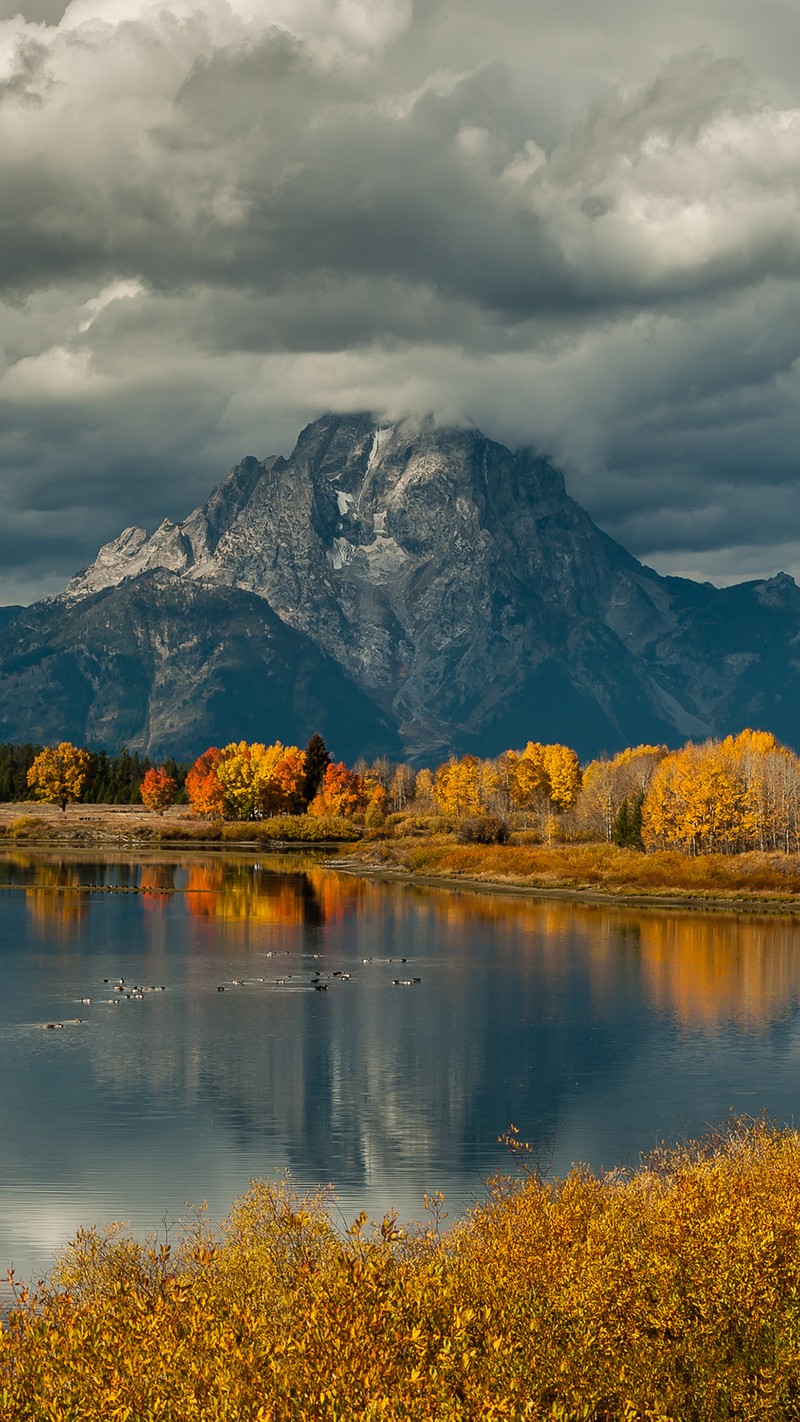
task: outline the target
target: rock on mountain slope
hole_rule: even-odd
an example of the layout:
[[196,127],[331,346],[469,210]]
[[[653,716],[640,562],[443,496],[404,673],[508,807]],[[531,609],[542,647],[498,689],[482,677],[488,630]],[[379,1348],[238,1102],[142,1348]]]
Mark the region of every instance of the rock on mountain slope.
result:
[[[165,521],[154,534],[128,528],[57,598],[30,610],[10,624],[0,665],[0,737],[58,734],[56,724],[93,743],[190,752],[215,739],[251,735],[299,738],[328,702],[343,709],[341,736],[333,708],[327,716],[338,754],[345,742],[429,761],[468,748],[487,755],[530,738],[567,740],[585,755],[646,739],[675,742],[756,722],[798,742],[800,591],[786,576],[723,590],[656,575],[604,534],[565,492],[562,477],[549,461],[524,450],[515,455],[478,433],[407,421],[383,428],[367,415],[325,416],[303,430],[291,458],[245,459],[182,524]],[[91,640],[121,616],[126,619],[124,656],[111,638]],[[311,666],[314,657],[317,701],[287,667]],[[47,663],[47,692],[30,669]],[[292,685],[277,711],[281,675]],[[35,687],[38,711],[25,704]],[[283,636],[281,665],[272,656]]]

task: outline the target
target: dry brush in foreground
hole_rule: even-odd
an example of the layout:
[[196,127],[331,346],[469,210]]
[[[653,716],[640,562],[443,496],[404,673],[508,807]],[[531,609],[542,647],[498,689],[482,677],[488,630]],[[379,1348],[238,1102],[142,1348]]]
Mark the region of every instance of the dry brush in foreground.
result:
[[359,1218],[345,1237],[333,1228],[324,1196],[300,1196],[283,1184],[254,1183],[215,1237],[198,1227],[176,1248],[149,1247],[119,1233],[84,1232],[69,1247],[53,1280],[35,1297],[20,1293],[16,1310],[0,1336],[0,1415],[13,1419],[214,1422],[375,1422],[379,1419],[448,1422],[464,1419],[591,1419],[595,1422],[792,1419],[800,1415],[800,1135],[758,1123],[736,1123],[723,1135],[652,1158],[636,1173],[599,1176],[578,1168],[562,1181],[497,1179],[485,1202],[445,1233],[436,1219],[405,1232],[391,1215],[375,1228]]

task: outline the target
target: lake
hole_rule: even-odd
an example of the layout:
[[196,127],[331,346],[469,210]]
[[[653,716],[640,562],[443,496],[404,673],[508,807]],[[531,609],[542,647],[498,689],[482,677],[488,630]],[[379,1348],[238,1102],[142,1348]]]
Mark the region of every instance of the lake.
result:
[[310,855],[228,856],[215,853],[142,856],[20,852],[0,853],[0,1267],[33,1281],[51,1266],[54,1252],[82,1224],[127,1220],[138,1233],[171,1231],[190,1206],[207,1201],[211,1218],[220,1218],[252,1178],[289,1170],[300,1185],[333,1184],[343,1224],[362,1208],[377,1216],[394,1206],[404,1219],[421,1216],[423,1191],[443,1190],[451,1217],[482,1196],[486,1176],[514,1166],[498,1139],[513,1123],[558,1175],[580,1160],[596,1167],[631,1164],[659,1142],[699,1133],[732,1110],[793,1121],[800,1108],[800,923],[786,917],[650,910],[416,887],[335,873]]

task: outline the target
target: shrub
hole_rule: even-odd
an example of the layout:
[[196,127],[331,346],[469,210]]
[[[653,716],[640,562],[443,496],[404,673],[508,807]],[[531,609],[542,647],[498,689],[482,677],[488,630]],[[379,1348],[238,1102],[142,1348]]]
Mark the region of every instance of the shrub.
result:
[[506,844],[508,837],[508,828],[504,820],[497,816],[489,814],[485,814],[466,819],[459,825],[458,838],[461,843],[468,844]]
[[380,830],[385,826],[387,818],[383,805],[379,799],[373,797],[367,806],[364,817],[364,824],[367,829],[372,830]]
[[251,836],[263,841],[275,841],[304,843],[351,842],[361,838],[361,830],[351,821],[340,817],[299,815],[295,816],[280,816],[260,822],[257,826],[250,826]]
[[575,1168],[564,1180],[545,1180],[524,1147],[514,1144],[526,1176],[491,1181],[488,1197],[444,1233],[440,1197],[434,1198],[425,1222],[401,1228],[394,1213],[371,1225],[362,1213],[344,1234],[333,1226],[325,1193],[300,1194],[284,1183],[254,1182],[216,1235],[198,1221],[175,1246],[134,1239],[115,1229],[81,1231],[37,1298],[16,1287],[16,1307],[0,1333],[0,1392],[6,1417],[24,1419],[170,1419],[252,1422],[465,1422],[469,1419],[611,1422],[757,1422],[794,1422],[798,1415],[800,1310],[800,1134],[761,1122],[733,1122],[727,1133],[647,1159],[638,1171],[598,1174]]

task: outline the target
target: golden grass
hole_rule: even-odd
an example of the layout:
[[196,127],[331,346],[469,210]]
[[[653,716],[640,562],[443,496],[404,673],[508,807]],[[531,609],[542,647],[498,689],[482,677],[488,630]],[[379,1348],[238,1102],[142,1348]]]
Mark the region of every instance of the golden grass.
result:
[[392,1216],[369,1228],[361,1218],[343,1238],[333,1229],[323,1196],[297,1196],[287,1186],[255,1182],[214,1239],[197,1226],[175,1250],[144,1246],[119,1234],[82,1233],[68,1249],[54,1281],[35,1298],[21,1294],[16,1311],[0,1335],[0,1415],[19,1422],[164,1422],[479,1422],[501,1419],[589,1419],[593,1422],[754,1422],[800,1416],[800,1135],[758,1123],[735,1123],[726,1134],[651,1160],[635,1174],[598,1176],[577,1168],[563,1181],[497,1179],[485,1202],[444,1235],[435,1216],[406,1232]]
[[605,844],[584,844],[550,847],[539,845],[460,845],[441,835],[425,839],[413,836],[381,841],[358,847],[359,859],[375,867],[409,872],[419,876],[444,877],[541,888],[586,889],[611,893],[738,898],[759,897],[787,899],[800,893],[800,856],[775,852],[751,852],[732,856],[716,854],[691,857],[675,851],[660,851],[644,854]]

